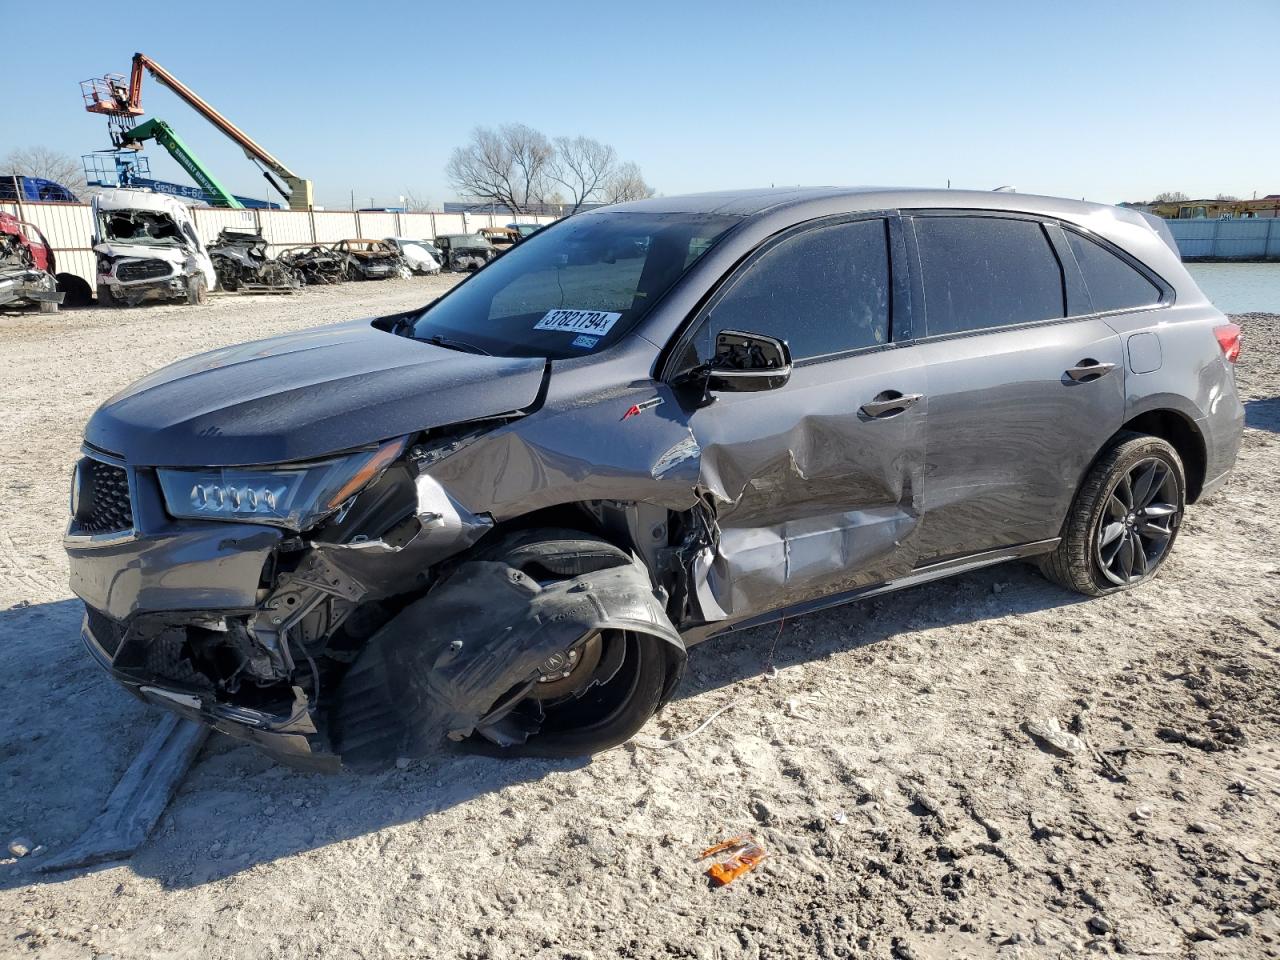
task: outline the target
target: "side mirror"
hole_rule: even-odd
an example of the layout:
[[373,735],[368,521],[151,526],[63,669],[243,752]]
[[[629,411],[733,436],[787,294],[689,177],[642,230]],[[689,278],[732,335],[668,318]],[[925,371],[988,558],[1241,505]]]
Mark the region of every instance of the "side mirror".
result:
[[756,392],[780,388],[787,383],[791,374],[792,359],[786,342],[773,337],[746,332],[724,330],[717,335],[715,355],[708,365],[707,390],[727,392]]

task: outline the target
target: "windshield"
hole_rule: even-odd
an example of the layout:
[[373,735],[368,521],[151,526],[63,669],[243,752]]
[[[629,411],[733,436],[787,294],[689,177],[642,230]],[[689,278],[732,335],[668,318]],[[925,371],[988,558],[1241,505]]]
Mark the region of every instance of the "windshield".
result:
[[146,210],[116,209],[99,211],[99,220],[101,235],[107,241],[153,245],[178,245],[183,239],[175,221],[168,214]]
[[443,238],[448,242],[450,246],[456,249],[488,249],[489,245],[487,240],[483,236],[475,235],[450,235]]
[[739,218],[729,216],[686,214],[606,213],[572,217],[548,227],[512,249],[425,310],[413,325],[413,337],[463,343],[495,355],[563,358],[601,350],[619,340]]

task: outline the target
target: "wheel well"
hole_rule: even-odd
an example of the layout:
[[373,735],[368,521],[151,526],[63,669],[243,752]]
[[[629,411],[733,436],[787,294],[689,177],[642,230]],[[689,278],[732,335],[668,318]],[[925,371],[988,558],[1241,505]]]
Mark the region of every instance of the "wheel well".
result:
[[1206,449],[1204,441],[1195,425],[1183,415],[1173,410],[1157,410],[1144,413],[1129,420],[1123,425],[1122,430],[1152,435],[1165,440],[1176,450],[1184,465],[1187,484],[1187,501],[1192,504],[1199,498],[1204,485],[1206,466]]
[[519,530],[537,528],[555,528],[576,530],[601,537],[625,549],[631,546],[605,528],[590,511],[574,502],[536,510],[498,523],[490,533],[486,535],[486,539],[493,538],[495,534],[511,533]]

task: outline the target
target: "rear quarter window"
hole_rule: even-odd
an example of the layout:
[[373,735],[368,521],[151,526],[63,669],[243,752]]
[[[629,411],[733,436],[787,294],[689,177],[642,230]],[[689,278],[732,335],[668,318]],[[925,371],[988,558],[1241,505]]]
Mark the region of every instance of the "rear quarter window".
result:
[[934,336],[1062,318],[1066,315],[1062,268],[1042,226],[1036,221],[992,217],[926,216],[913,219],[924,287],[927,335]]
[[1093,312],[1102,312],[1142,308],[1160,303],[1162,291],[1138,270],[1102,245],[1071,230],[1065,230],[1066,237],[1085,281]]

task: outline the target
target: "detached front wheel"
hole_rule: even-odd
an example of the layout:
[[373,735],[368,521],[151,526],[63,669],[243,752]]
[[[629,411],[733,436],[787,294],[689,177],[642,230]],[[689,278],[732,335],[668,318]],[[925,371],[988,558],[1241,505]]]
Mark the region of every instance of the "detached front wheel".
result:
[[1183,463],[1174,448],[1161,438],[1127,433],[1116,445],[1102,455],[1085,478],[1069,514],[1059,546],[1038,563],[1047,578],[1067,588],[1091,596],[1101,596],[1136,586],[1154,577],[1168,557],[1181,524],[1186,504],[1186,483]]
[[[559,757],[590,755],[620,745],[636,734],[660,706],[667,681],[668,644],[658,637],[624,630],[602,630],[549,657],[541,666],[538,678],[513,706],[490,711],[500,719],[478,725],[473,741],[480,737],[503,748],[504,755]],[[603,539],[577,531],[546,529],[520,533],[486,554],[485,559],[499,560],[544,583],[567,579],[592,569],[633,562],[623,551]]]

